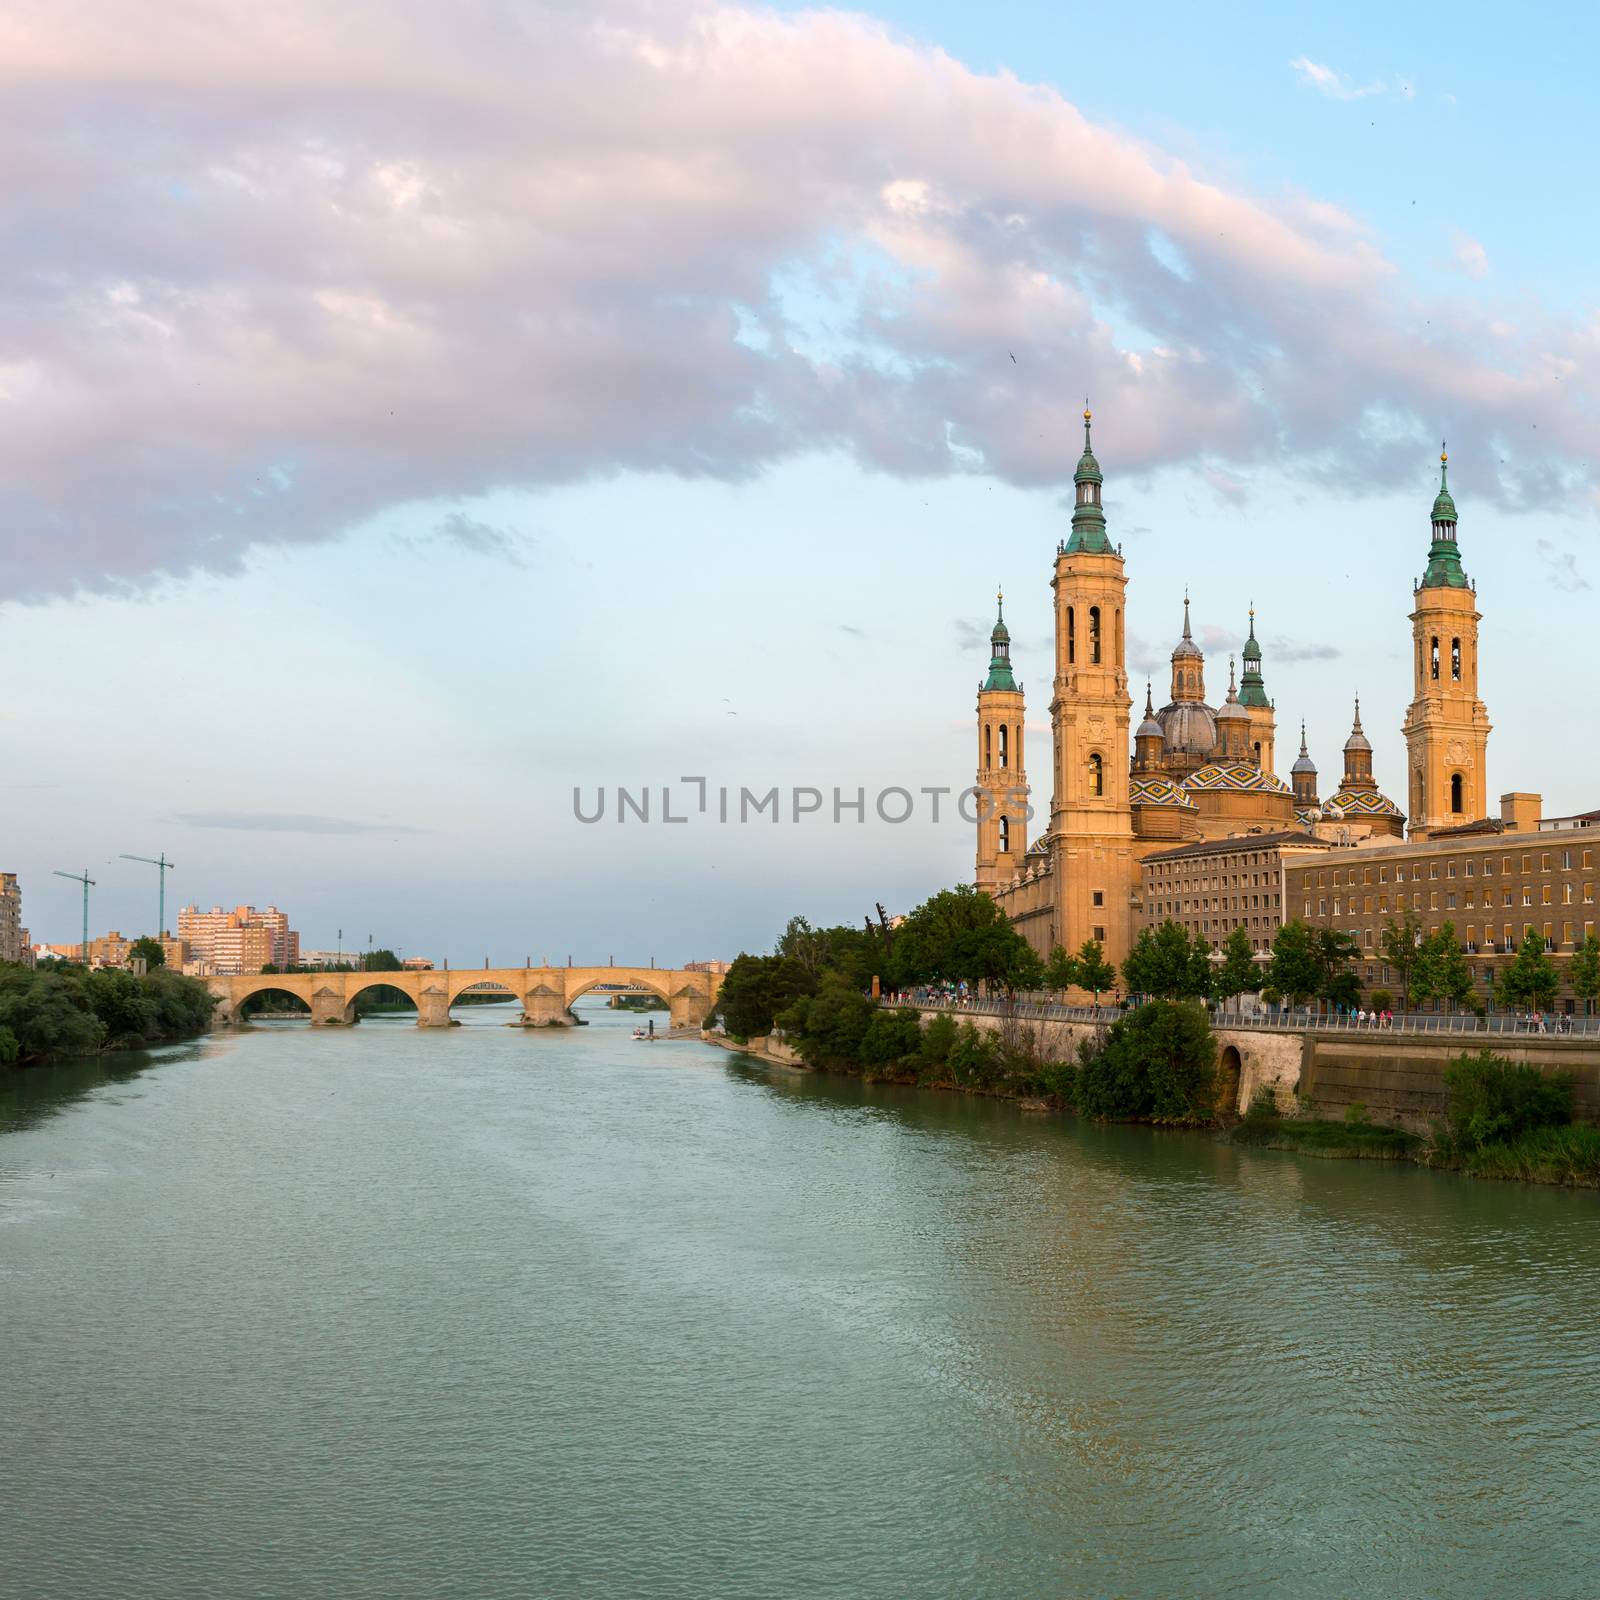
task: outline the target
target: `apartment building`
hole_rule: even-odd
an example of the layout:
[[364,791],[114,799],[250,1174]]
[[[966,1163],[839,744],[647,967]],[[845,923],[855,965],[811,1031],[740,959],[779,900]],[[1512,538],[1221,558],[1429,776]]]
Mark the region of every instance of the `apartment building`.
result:
[[15,873],[0,873],[0,962],[22,962],[29,948],[27,934],[21,923],[22,901],[20,886]]
[[1237,928],[1244,928],[1257,955],[1269,954],[1278,928],[1285,919],[1285,873],[1293,863],[1354,852],[1295,828],[1199,842],[1147,855],[1141,863],[1141,896],[1137,918],[1139,927],[1154,927],[1168,920],[1181,924],[1192,937],[1197,934],[1218,946]]
[[262,912],[246,904],[225,912],[220,906],[204,912],[196,906],[184,907],[178,914],[178,939],[188,946],[191,962],[204,964],[217,974],[244,974],[258,972],[268,964],[282,968],[299,963],[299,934],[290,929],[287,915],[271,905]]

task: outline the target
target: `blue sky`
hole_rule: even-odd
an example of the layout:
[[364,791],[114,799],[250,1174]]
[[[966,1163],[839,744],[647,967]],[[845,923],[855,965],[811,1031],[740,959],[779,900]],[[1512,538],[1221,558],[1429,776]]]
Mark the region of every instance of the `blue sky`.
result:
[[[1218,694],[1254,599],[1286,767],[1304,714],[1322,772],[1333,775],[1358,690],[1382,785],[1400,795],[1411,582],[1424,565],[1439,432],[1449,432],[1464,561],[1479,584],[1492,789],[1540,789],[1551,811],[1594,805],[1592,756],[1571,734],[1593,606],[1594,217],[1570,193],[1594,153],[1578,12],[1555,63],[1495,13],[990,7],[879,6],[868,19],[616,5],[598,45],[588,10],[530,7],[522,44],[498,38],[493,7],[422,19],[379,68],[361,55],[359,5],[304,58],[245,7],[217,6],[217,27],[164,38],[57,39],[44,7],[10,41],[39,145],[79,151],[50,186],[25,162],[8,178],[15,284],[0,312],[0,407],[12,407],[1,500],[0,869],[19,871],[35,937],[74,937],[77,893],[51,869],[91,870],[96,929],[152,923],[155,873],[114,859],[122,850],[175,857],[168,902],[280,904],[312,946],[366,940],[465,962],[702,956],[766,946],[789,913],[856,922],[878,900],[899,909],[970,872],[971,832],[957,822],[643,825],[576,821],[573,788],[667,786],[961,787],[973,769],[972,704],[1000,582],[1034,725],[1048,702],[1050,570],[1084,389],[1092,389],[1110,524],[1129,557],[1131,672],[1162,687],[1188,584]],[[142,183],[154,199],[110,228],[68,205]],[[331,85],[373,72],[359,115]],[[1042,727],[1028,758],[1041,797],[1049,779]]]

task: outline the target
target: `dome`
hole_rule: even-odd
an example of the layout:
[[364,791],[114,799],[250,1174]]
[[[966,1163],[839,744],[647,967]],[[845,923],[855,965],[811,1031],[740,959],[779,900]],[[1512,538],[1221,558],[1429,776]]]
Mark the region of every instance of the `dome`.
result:
[[1436,523],[1454,523],[1458,520],[1456,507],[1447,485],[1447,453],[1441,450],[1441,484],[1432,509],[1432,520]]
[[1295,814],[1296,820],[1304,827],[1308,829],[1312,828],[1316,822],[1320,820],[1320,810],[1297,810]]
[[1223,705],[1216,713],[1216,722],[1250,722],[1249,713],[1239,700],[1233,679],[1232,666],[1230,661],[1230,683],[1228,695]]
[[1130,781],[1130,803],[1132,807],[1149,806],[1166,806],[1197,811],[1194,801],[1177,785],[1169,779],[1159,776],[1138,776]]
[[1039,835],[1029,846],[1026,853],[1028,857],[1048,855],[1049,835]]
[[1377,792],[1352,792],[1343,790],[1327,803],[1329,808],[1338,807],[1341,816],[1379,816],[1403,820],[1404,815],[1391,800]]
[[1291,791],[1282,781],[1250,761],[1240,760],[1229,760],[1210,763],[1185,780],[1185,788],[1191,791],[1230,791],[1288,795]]
[[1175,753],[1209,756],[1217,746],[1216,712],[1209,706],[1197,700],[1170,703],[1156,715],[1161,728],[1166,750]]

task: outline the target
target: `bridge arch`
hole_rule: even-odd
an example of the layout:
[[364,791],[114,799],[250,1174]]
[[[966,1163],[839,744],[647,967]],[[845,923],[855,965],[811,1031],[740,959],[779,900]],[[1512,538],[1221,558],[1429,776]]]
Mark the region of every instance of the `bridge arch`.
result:
[[309,1020],[312,1014],[312,1006],[310,996],[301,985],[294,982],[292,975],[266,975],[240,992],[236,991],[231,1000],[232,1011],[236,1017],[245,1018],[246,1008],[252,1000],[267,996],[277,996],[295,1003]]
[[601,988],[622,989],[644,989],[670,1004],[674,990],[668,980],[673,975],[653,969],[647,970],[599,971],[580,981],[569,980],[566,999],[569,1008],[585,995]]

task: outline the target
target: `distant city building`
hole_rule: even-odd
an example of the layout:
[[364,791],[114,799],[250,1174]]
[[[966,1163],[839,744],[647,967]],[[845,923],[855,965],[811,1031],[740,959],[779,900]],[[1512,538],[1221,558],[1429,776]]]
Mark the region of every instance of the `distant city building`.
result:
[[723,960],[704,960],[686,963],[683,970],[716,975],[726,974],[731,969],[731,962]]
[[0,873],[0,962],[22,962],[28,947],[27,936],[21,922],[21,892],[17,877],[12,873]]
[[321,950],[304,950],[299,953],[298,965],[316,969],[333,969],[340,967],[359,968],[361,960],[360,952],[348,950],[339,951]]
[[404,970],[413,971],[420,971],[433,970],[434,964],[430,958],[414,956],[401,959],[401,965]]
[[235,975],[259,972],[266,964],[283,968],[300,963],[299,935],[289,928],[287,915],[271,905],[261,912],[247,904],[226,912],[218,906],[204,912],[194,905],[181,909],[178,915],[178,937],[188,948],[192,962],[205,964],[216,974]]

